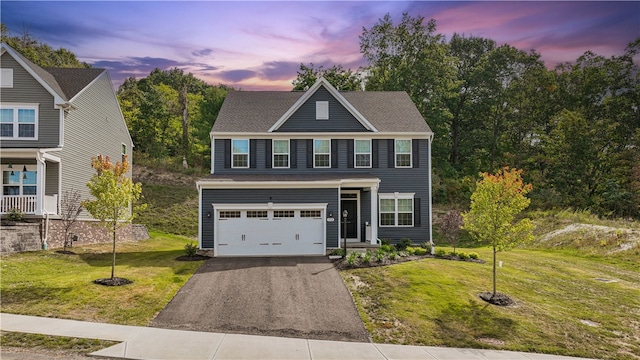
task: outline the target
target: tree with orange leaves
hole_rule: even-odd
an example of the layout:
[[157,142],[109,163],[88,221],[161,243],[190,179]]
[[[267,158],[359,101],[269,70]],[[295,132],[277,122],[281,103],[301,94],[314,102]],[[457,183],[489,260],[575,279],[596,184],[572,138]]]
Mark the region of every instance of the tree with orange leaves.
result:
[[[118,285],[123,283],[114,277],[116,254],[116,244],[117,230],[130,222],[135,217],[131,207],[141,198],[142,186],[139,182],[134,184],[131,178],[127,176],[130,166],[126,157],[120,162],[113,164],[108,156],[100,156],[92,158],[91,166],[97,171],[86,185],[94,199],[84,201],[83,205],[94,218],[100,221],[100,225],[109,230],[113,237],[113,253],[111,275],[111,279],[101,279],[111,281],[99,281],[111,285]],[[145,204],[136,206],[136,210],[144,209]]]
[[482,173],[482,180],[478,181],[476,188],[471,197],[470,211],[462,214],[464,221],[464,227],[477,241],[493,246],[493,292],[491,298],[496,297],[496,253],[510,248],[520,243],[531,241],[533,237],[532,233],[534,226],[528,218],[521,219],[516,222],[516,216],[529,206],[531,200],[525,196],[532,190],[532,184],[525,184],[521,176],[522,170],[512,169],[505,167],[494,174]]

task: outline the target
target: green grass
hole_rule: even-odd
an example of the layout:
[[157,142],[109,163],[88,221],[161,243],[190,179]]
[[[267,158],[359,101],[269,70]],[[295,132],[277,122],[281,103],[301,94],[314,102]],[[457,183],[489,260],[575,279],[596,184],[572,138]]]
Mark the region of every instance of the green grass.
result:
[[37,334],[32,334],[13,332],[3,332],[0,333],[0,339],[3,347],[17,347],[28,348],[33,350],[44,349],[48,350],[69,352],[77,354],[86,354],[100,350],[118,343],[118,342],[95,339],[90,339],[69,337],[53,336]]
[[[505,267],[498,269],[498,290],[517,300],[518,306],[505,308],[489,305],[478,298],[480,292],[491,290],[491,261],[484,264],[434,259],[427,259],[383,267],[343,271],[342,275],[354,295],[354,299],[367,328],[375,342],[481,348],[493,348],[609,359],[640,359],[640,262],[631,263],[618,259],[591,256],[583,257],[563,252],[518,249],[498,254]],[[475,248],[481,259],[491,260],[491,252],[486,248]],[[600,282],[595,278],[612,279],[618,281],[609,283]],[[595,327],[584,324],[581,320],[596,323]]]
[[180,236],[151,232],[151,239],[133,243],[118,243],[115,276],[132,280],[133,284],[116,287],[108,287],[94,284],[93,280],[111,276],[111,244],[76,247],[72,248],[76,255],[59,254],[52,250],[14,254],[3,257],[0,269],[3,312],[10,313],[141,326],[147,325],[197,269],[203,262],[181,262],[174,259],[184,254],[184,245],[191,240]]
[[154,230],[191,237],[196,237],[198,230],[198,193],[195,187],[195,184],[191,187],[171,185],[156,185],[143,183],[143,202],[147,203],[147,208],[139,213],[134,222],[147,225],[148,229]]

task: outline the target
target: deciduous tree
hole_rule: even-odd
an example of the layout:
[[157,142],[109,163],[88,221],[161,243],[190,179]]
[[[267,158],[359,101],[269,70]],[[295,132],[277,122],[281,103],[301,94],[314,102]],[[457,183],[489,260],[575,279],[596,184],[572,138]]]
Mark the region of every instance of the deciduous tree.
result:
[[526,196],[532,189],[531,184],[525,184],[521,176],[522,170],[512,169],[505,167],[494,174],[482,173],[482,180],[478,181],[476,188],[471,197],[470,211],[463,213],[464,227],[479,242],[490,245],[493,250],[493,291],[492,298],[496,296],[496,252],[507,250],[520,243],[524,243],[533,239],[532,231],[534,227],[529,218],[517,220],[517,216],[529,205],[530,201]]
[[463,222],[462,216],[458,210],[450,210],[442,219],[440,225],[440,230],[448,240],[449,244],[453,246],[453,251],[455,255],[460,229],[462,228]]

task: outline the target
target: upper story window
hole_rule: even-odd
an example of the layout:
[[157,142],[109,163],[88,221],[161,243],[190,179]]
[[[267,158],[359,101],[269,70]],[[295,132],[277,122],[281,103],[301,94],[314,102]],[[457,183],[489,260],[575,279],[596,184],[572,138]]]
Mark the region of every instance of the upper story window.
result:
[[290,145],[289,140],[273,140],[273,168],[289,168],[289,151]]
[[402,168],[408,168],[412,167],[412,140],[401,140],[395,139],[395,167]]
[[355,152],[354,150],[355,156],[355,167],[360,168],[371,168],[371,140],[357,140],[357,138],[354,142]]
[[320,139],[314,139],[314,168],[329,168],[331,165],[331,155],[330,151],[331,147],[331,141],[327,139],[318,140]]
[[0,69],[0,87],[5,88],[13,88],[13,69]]
[[127,155],[127,148],[126,144],[122,144],[121,147],[121,162],[124,163],[126,159]]
[[329,102],[327,101],[316,101],[316,120],[328,120],[329,118]]
[[38,107],[37,105],[18,105],[2,104],[0,107],[0,137],[6,139],[29,139],[33,140],[37,139]]
[[232,168],[249,168],[249,139],[233,139],[232,142]]
[[380,194],[379,212],[380,226],[413,226],[414,212],[414,194],[402,193],[397,193],[393,194]]

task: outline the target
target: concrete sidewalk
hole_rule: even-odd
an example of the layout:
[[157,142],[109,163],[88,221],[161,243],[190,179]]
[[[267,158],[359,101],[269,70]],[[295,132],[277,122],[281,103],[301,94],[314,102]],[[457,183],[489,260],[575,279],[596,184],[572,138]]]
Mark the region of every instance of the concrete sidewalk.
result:
[[472,359],[479,360],[498,359],[521,360],[577,360],[581,358],[509,351],[465,349],[423,346],[410,346],[368,343],[345,342],[245,335],[187,331],[96,323],[0,313],[0,330],[7,331],[118,341],[122,343],[90,354],[94,356],[121,359],[204,359],[210,360],[235,359],[300,359],[304,360],[335,359],[362,359],[383,360],[388,359],[427,360],[445,360]]

